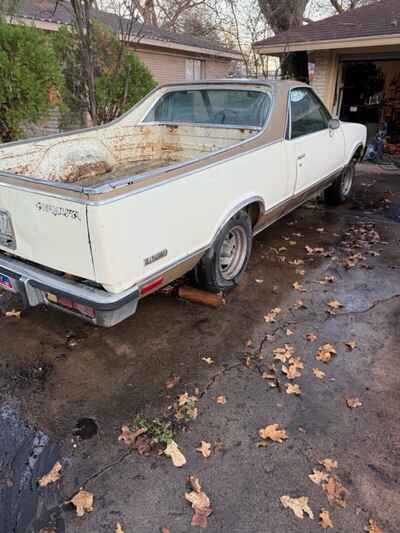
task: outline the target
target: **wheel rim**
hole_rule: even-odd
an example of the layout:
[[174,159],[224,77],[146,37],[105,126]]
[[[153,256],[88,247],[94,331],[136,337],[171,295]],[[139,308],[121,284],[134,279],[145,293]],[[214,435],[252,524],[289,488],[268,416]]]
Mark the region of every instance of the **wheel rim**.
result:
[[347,168],[343,176],[342,181],[342,192],[343,196],[347,197],[349,194],[351,190],[353,181],[354,168],[352,167],[348,167],[350,168]]
[[247,256],[248,244],[245,231],[241,226],[236,226],[230,229],[225,238],[220,249],[219,260],[219,266],[222,277],[226,280],[229,281],[233,279],[241,272]]

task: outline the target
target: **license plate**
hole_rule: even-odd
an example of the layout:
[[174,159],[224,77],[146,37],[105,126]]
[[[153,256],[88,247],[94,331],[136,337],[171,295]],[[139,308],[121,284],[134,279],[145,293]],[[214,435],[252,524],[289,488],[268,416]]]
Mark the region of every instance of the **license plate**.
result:
[[15,291],[11,278],[8,276],[0,273],[0,286],[5,288],[8,290]]

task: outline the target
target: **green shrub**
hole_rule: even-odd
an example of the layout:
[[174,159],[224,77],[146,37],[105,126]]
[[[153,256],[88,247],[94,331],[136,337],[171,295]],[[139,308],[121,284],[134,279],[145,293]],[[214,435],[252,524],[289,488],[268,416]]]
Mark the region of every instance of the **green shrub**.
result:
[[21,126],[23,122],[35,122],[45,117],[51,106],[49,95],[62,88],[62,77],[54,51],[45,33],[34,28],[10,25],[0,18],[0,138],[2,142],[14,140],[21,136]]

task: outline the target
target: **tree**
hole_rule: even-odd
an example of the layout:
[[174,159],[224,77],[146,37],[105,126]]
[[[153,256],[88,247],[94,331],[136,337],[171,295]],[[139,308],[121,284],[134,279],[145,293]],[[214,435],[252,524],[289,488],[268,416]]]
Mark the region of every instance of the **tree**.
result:
[[362,6],[371,3],[375,0],[329,0],[330,3],[333,8],[338,14],[342,13],[347,10],[351,9],[355,9]]
[[[268,24],[274,32],[276,34],[289,31],[302,26],[304,22],[305,11],[310,0],[259,0],[260,9]],[[308,81],[308,56],[307,52],[294,52],[285,54],[282,59],[282,74],[286,77],[292,77],[304,81]]]
[[51,107],[50,96],[62,86],[62,77],[54,51],[45,34],[39,30],[32,28],[16,26],[7,23],[0,17],[0,137],[3,142],[11,141],[17,139],[21,133],[21,123],[26,122],[34,122],[44,117]]
[[[122,46],[115,34],[101,23],[92,20],[91,27],[91,46],[96,52],[93,58],[94,88],[96,119],[97,124],[105,123],[114,119],[130,108],[154,87],[155,83],[149,70],[134,53]],[[73,110],[90,111],[90,105],[87,85],[85,65],[82,61],[79,35],[74,27],[61,27],[54,36],[54,46],[60,61],[65,79],[64,99],[68,108]]]

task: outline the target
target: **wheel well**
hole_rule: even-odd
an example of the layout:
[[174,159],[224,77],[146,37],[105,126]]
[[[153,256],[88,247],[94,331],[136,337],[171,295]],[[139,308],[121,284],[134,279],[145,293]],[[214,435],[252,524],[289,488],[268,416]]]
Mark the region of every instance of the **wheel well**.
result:
[[262,202],[254,202],[250,204],[245,208],[249,215],[252,223],[252,224],[253,229],[259,220],[263,211],[263,207],[261,203]]
[[353,155],[351,159],[351,161],[355,161],[356,162],[361,161],[364,151],[364,146],[362,145],[360,145],[356,150]]

